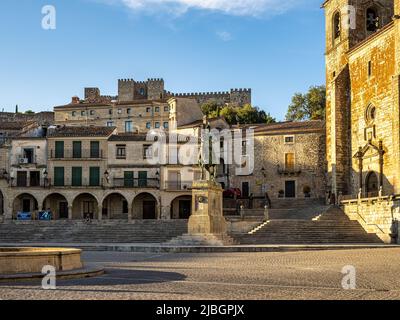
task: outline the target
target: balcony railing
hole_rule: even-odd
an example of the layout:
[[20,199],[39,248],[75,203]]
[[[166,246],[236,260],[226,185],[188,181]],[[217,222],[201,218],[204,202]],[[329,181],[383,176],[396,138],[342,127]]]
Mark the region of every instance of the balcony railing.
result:
[[79,152],[75,151],[69,149],[64,151],[63,153],[56,153],[54,149],[50,150],[50,159],[55,160],[55,159],[70,160],[79,160],[84,159],[86,160],[91,159],[96,160],[105,158],[103,150],[98,150],[96,151],[88,149],[83,149]]
[[143,179],[137,178],[130,179],[120,178],[115,178],[110,180],[109,186],[113,188],[159,188],[160,183],[158,179],[152,178]]
[[295,166],[290,166],[282,167],[279,165],[278,164],[277,169],[278,174],[283,175],[300,175],[302,171],[303,170],[299,167]]
[[193,185],[193,181],[166,181],[164,186],[166,190],[171,191],[178,191],[191,190]]
[[28,157],[26,155],[22,154],[18,155],[17,155],[15,159],[15,165],[22,165],[37,164],[37,157],[36,155]]
[[18,180],[14,178],[10,178],[9,180],[8,178],[9,185],[10,187],[15,188],[43,188],[50,187],[49,180],[41,179],[40,181],[36,180],[30,180],[28,179],[24,181],[20,180],[19,182]]

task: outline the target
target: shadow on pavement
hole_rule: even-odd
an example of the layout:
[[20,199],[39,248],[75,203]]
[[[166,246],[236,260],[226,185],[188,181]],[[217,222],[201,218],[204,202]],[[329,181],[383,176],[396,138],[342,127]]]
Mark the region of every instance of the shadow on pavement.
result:
[[[182,281],[186,279],[186,276],[182,274],[173,272],[148,271],[144,270],[128,270],[113,268],[106,268],[104,275],[98,277],[74,279],[61,279],[56,281],[57,288],[77,286],[115,286],[147,284],[161,283],[177,281]],[[18,282],[0,282],[0,287],[34,287],[41,286],[41,280],[24,281]]]

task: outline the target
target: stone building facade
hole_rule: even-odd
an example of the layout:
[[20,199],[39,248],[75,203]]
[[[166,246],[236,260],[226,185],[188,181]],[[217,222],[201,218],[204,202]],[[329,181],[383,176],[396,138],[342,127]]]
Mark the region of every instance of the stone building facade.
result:
[[[265,199],[266,192],[272,203],[272,206],[279,207],[279,201],[290,199],[325,199],[326,193],[325,185],[326,181],[325,158],[326,151],[325,144],[325,125],[323,121],[309,121],[305,122],[291,122],[245,127],[243,129],[253,128],[254,132],[254,171],[249,174],[237,174],[235,165],[229,167],[229,185],[240,189],[245,197],[251,195],[255,198]],[[262,200],[259,205],[263,204]]]
[[[323,5],[326,17],[326,68],[327,90],[327,111],[326,115],[327,137],[328,185],[332,193],[341,199],[360,199],[355,201],[346,202],[345,211],[365,225],[373,226],[384,241],[390,241],[391,228],[395,219],[400,217],[394,208],[398,205],[381,206],[385,196],[400,193],[400,130],[399,126],[400,48],[400,3],[396,0],[382,0],[378,1],[362,0],[328,0]],[[369,202],[367,210],[361,199],[377,199]],[[348,27],[347,22],[349,17],[348,12],[355,13]]]
[[[145,132],[151,129],[163,128],[168,129],[169,111],[169,101],[186,99],[186,101],[193,101],[201,105],[207,102],[214,102],[238,106],[242,106],[246,104],[251,104],[251,89],[233,89],[229,92],[184,93],[172,93],[164,89],[164,79],[150,79],[142,82],[131,79],[118,80],[118,96],[107,96],[101,95],[99,88],[85,88],[85,96],[82,100],[78,97],[73,97],[69,104],[55,107],[55,124],[111,126],[116,126],[120,132]],[[193,107],[193,111],[198,110]]]
[[[357,195],[361,187],[363,193],[377,192],[381,185],[386,193],[397,192],[398,171],[393,161],[399,158],[395,140],[399,134],[397,115],[399,111],[398,97],[399,91],[398,81],[400,53],[397,49],[400,38],[396,30],[399,22],[394,13],[394,4],[398,2],[392,0],[380,1],[362,1],[329,0],[324,3],[326,19],[326,57],[327,103],[326,121],[327,125],[327,154],[329,178],[329,185],[335,195]],[[348,28],[344,25],[348,18],[346,8],[350,5],[355,11],[354,25]]]

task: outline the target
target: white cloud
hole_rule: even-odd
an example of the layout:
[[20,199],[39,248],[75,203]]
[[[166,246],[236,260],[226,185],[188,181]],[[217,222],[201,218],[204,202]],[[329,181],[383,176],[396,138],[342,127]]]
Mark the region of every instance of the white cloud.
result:
[[230,33],[226,31],[220,31],[216,33],[219,38],[223,41],[227,42],[231,40],[232,40],[232,36],[231,33]]
[[194,9],[220,12],[225,14],[241,16],[257,16],[265,13],[270,14],[275,14],[283,12],[295,4],[299,0],[119,0],[125,5],[135,11],[140,11],[157,12],[164,11],[179,14],[183,14],[189,10]]

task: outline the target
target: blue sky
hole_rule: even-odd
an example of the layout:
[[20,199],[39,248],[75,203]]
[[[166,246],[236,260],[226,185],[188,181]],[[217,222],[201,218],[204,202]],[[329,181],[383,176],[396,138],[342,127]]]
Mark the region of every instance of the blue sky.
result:
[[[53,106],[68,103],[73,95],[83,96],[83,87],[98,86],[103,94],[117,94],[117,79],[122,78],[133,78],[139,80],[163,77],[168,91],[179,92],[221,91],[240,87],[253,89],[253,104],[269,112],[279,120],[283,120],[292,96],[295,92],[305,92],[310,85],[324,84],[324,27],[323,12],[320,8],[321,0],[67,0],[2,0],[0,7],[0,79],[1,97],[0,110],[13,111],[17,103],[21,110],[52,110]],[[42,9],[43,5],[53,5],[57,10],[56,30],[42,30]]]

